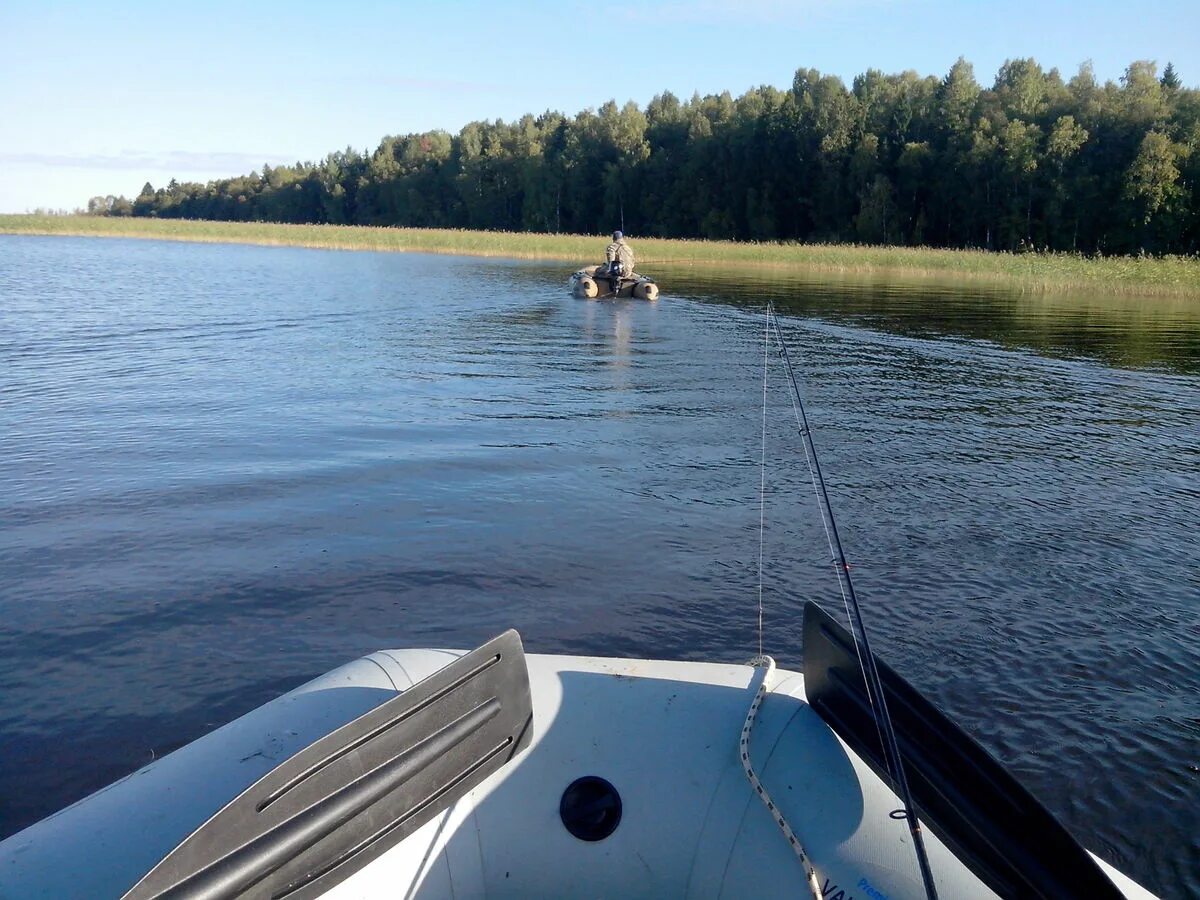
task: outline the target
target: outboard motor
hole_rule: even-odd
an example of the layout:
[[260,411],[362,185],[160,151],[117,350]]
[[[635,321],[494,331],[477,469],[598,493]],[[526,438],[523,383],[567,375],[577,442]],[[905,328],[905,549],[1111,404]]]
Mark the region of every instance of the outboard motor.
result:
[[615,259],[609,264],[608,271],[609,279],[612,291],[615,295],[620,289],[622,277],[626,274],[623,263],[620,259]]

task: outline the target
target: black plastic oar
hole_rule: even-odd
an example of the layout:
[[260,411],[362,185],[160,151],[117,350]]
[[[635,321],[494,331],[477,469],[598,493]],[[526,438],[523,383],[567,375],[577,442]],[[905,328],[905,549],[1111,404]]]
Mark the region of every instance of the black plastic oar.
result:
[[[1086,897],[1090,900],[1123,900],[1124,896],[1081,844],[997,760],[884,663],[875,662],[903,760],[910,792],[920,817],[970,870],[1001,897],[1059,900],[1068,897]],[[806,697],[810,705],[863,760],[895,790],[872,711],[852,635],[811,601],[804,610],[803,672]]]
[[125,895],[125,899],[262,897],[295,899],[315,897],[355,872],[447,808],[512,758],[532,737],[532,709],[527,670],[518,633],[510,630],[299,752],[249,788],[186,839]]

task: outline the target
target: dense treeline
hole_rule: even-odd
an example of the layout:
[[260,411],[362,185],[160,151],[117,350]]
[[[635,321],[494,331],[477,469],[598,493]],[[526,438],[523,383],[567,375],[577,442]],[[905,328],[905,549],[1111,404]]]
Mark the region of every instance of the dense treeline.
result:
[[727,93],[681,101],[668,92],[655,97],[646,108],[610,102],[570,118],[554,111],[506,122],[471,122],[454,137],[443,131],[386,138],[370,155],[347,149],[318,162],[281,166],[203,185],[172,183],[158,190],[147,184],[138,198],[94,198],[89,211],[107,214],[232,220],[598,233],[620,227],[635,235],[753,240],[832,241],[1016,249],[1027,246],[1092,253],[1193,252],[1200,248],[1200,90],[1184,88],[1170,63],[1160,76],[1153,62],[1133,62],[1118,83],[1099,84],[1087,63],[1069,80],[1027,58],[1004,63],[990,89],[981,88],[969,63],[960,59],[944,78],[867,71],[848,89],[839,78],[799,69],[789,91],[763,86],[734,99]]

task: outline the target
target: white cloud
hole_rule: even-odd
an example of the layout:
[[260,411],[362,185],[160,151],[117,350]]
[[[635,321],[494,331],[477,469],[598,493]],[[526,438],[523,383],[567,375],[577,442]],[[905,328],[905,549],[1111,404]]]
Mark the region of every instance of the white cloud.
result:
[[497,93],[511,89],[496,83],[486,83],[446,79],[413,77],[373,72],[367,75],[343,76],[337,80],[345,83],[360,84],[367,79],[375,86],[383,85],[390,88],[423,93],[458,94]]
[[686,0],[667,0],[667,2],[651,2],[619,10],[619,16],[636,23],[726,26],[744,24],[798,27],[830,14],[875,6],[891,5],[895,0]]
[[172,170],[237,174],[243,174],[259,167],[264,163],[296,162],[294,158],[276,153],[216,152],[202,152],[178,150],[156,151],[125,150],[115,154],[73,154],[26,152],[0,152],[0,164],[10,164],[123,171]]

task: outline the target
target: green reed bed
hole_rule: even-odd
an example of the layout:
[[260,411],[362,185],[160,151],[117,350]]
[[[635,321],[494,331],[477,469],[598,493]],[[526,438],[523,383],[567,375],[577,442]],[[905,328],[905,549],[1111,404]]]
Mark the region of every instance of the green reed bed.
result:
[[[830,244],[761,243],[641,238],[631,237],[641,269],[649,272],[654,264],[767,268],[892,278],[927,277],[985,280],[1023,290],[1055,292],[1085,290],[1107,293],[1183,295],[1200,295],[1200,257],[1092,257],[1054,253],[1010,254],[978,251]],[[405,251],[568,261],[580,265],[598,260],[608,236],[562,235],[435,229],[201,221],[80,216],[0,215],[0,233],[129,237],[187,241],[248,243],[353,250]]]

